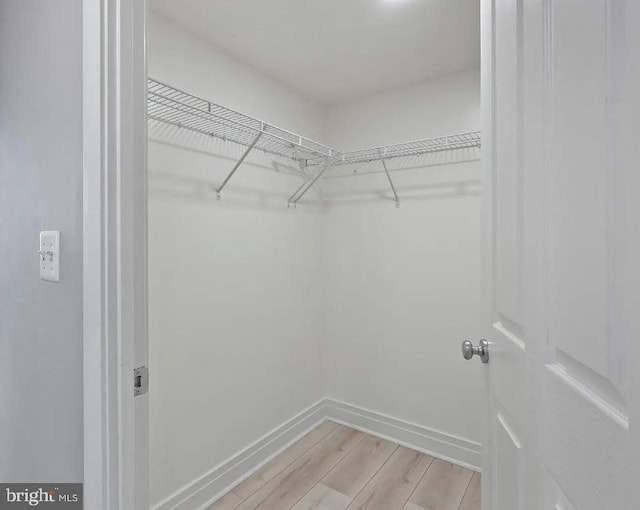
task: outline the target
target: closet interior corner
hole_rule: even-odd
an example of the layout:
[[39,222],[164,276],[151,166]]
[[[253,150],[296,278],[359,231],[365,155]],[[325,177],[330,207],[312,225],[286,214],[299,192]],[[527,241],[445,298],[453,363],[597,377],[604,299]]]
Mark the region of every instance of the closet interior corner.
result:
[[[150,394],[150,493],[152,508],[160,510],[203,508],[251,510],[355,509],[382,484],[389,489],[389,499],[371,507],[387,510],[428,509],[437,480],[449,480],[440,497],[450,505],[479,510],[479,468],[485,427],[480,364],[464,364],[459,342],[481,330],[481,199],[483,183],[480,95],[479,2],[400,0],[331,0],[313,3],[290,0],[224,2],[149,0],[147,27],[148,68],[149,312],[149,359],[155,389]],[[392,481],[408,465],[407,486]]]

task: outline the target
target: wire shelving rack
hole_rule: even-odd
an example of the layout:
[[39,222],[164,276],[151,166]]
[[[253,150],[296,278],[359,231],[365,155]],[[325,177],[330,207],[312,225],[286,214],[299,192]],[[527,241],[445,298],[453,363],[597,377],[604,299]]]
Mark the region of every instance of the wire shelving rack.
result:
[[156,80],[149,77],[147,103],[149,119],[161,122],[245,146],[246,150],[216,190],[219,199],[221,192],[252,150],[256,149],[292,160],[302,168],[318,167],[289,198],[288,205],[295,205],[329,168],[344,165],[380,161],[387,177],[398,206],[399,199],[385,161],[393,158],[422,155],[436,152],[481,147],[480,131],[463,133],[343,153],[318,142],[219,105]]

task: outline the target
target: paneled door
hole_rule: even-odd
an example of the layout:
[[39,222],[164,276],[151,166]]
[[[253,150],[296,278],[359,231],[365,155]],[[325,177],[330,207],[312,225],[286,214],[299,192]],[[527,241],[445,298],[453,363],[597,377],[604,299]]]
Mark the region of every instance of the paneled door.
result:
[[637,418],[640,389],[640,240],[640,79],[640,3],[636,0],[483,0],[483,156],[486,162],[485,300],[488,359],[486,374],[489,403],[488,430],[483,467],[483,510],[640,510],[640,425]]

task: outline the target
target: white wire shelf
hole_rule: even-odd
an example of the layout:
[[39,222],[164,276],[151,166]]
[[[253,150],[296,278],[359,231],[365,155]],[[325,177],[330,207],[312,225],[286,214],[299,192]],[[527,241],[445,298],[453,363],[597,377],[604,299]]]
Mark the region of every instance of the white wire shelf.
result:
[[332,159],[342,157],[332,149],[317,142],[232,110],[180,90],[153,79],[148,79],[148,118],[250,147],[259,136],[253,148],[295,160],[305,165],[308,159]]
[[295,205],[330,167],[380,161],[389,181],[397,206],[399,199],[386,164],[387,160],[400,157],[418,156],[438,152],[481,147],[480,131],[463,133],[343,153],[320,143],[198,97],[153,79],[148,78],[148,119],[161,122],[248,147],[216,191],[218,196],[251,151],[255,149],[296,161],[302,167],[319,167],[303,183],[289,199],[289,204]]
[[364,163],[401,157],[417,156],[436,152],[456,150],[481,147],[480,131],[475,131],[438,137],[362,150],[343,153],[342,157],[335,164],[340,165]]

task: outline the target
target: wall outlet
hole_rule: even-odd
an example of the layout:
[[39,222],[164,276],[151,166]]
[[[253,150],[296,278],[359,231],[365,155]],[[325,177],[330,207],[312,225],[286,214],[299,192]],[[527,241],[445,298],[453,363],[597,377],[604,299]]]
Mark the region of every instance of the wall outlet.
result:
[[60,231],[44,231],[40,233],[40,248],[39,253],[40,277],[42,280],[56,283],[60,281],[59,273],[60,255]]

